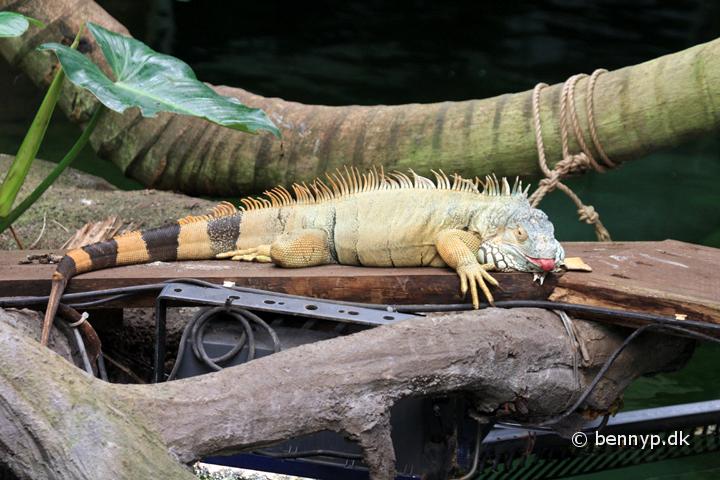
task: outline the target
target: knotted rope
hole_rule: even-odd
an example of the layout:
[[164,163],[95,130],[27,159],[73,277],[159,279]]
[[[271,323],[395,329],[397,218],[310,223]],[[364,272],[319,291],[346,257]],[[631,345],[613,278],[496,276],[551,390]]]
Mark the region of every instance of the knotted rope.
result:
[[[580,198],[566,185],[561,180],[569,175],[593,169],[600,173],[617,165],[609,159],[600,142],[595,125],[593,100],[596,81],[601,74],[607,71],[599,68],[593,72],[588,81],[585,101],[587,114],[589,132],[595,149],[601,158],[604,165],[599,164],[595,159],[585,140],[578,119],[575,103],[575,86],[578,80],[588,75],[582,74],[573,75],[563,85],[560,98],[560,126],[562,153],[562,158],[552,170],[548,167],[542,135],[540,116],[540,95],[542,90],[549,85],[542,83],[536,84],[532,94],[533,121],[540,168],[546,177],[540,181],[538,187],[528,199],[536,207],[545,195],[556,188],[564,192],[576,205],[580,221],[594,225],[598,241],[611,241],[610,234],[603,225],[593,206],[583,204]],[[582,152],[571,155],[569,147],[569,133],[570,127]]]

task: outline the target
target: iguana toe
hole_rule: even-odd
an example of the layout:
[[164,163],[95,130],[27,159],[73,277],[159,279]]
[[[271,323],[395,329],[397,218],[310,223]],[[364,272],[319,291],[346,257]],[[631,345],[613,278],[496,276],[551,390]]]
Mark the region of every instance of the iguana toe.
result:
[[461,292],[464,298],[469,288],[473,307],[477,309],[480,305],[478,290],[478,285],[490,305],[494,305],[494,298],[487,285],[486,280],[493,285],[497,286],[498,282],[479,264],[473,264],[457,268],[460,279]]
[[260,246],[244,249],[234,250],[217,254],[215,257],[219,259],[224,259],[229,258],[235,261],[247,261],[270,262],[270,245],[260,245]]
[[268,256],[255,253],[251,253],[249,254],[237,255],[232,257],[231,260],[236,261],[242,261],[264,263],[271,263],[272,259]]

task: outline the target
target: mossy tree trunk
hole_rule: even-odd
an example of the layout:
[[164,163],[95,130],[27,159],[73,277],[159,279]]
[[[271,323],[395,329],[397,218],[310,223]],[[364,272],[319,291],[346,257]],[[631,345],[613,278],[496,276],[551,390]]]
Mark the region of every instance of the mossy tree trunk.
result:
[[[307,180],[344,164],[363,167],[384,165],[388,170],[412,168],[424,174],[434,167],[471,176],[494,172],[500,175],[539,175],[531,112],[531,91],[509,94],[484,100],[391,106],[354,106],[334,107],[305,105],[274,98],[264,98],[238,88],[216,87],[222,94],[234,96],[250,106],[264,108],[283,131],[282,142],[267,134],[253,136],[215,126],[201,120],[165,115],[155,119],[141,119],[136,112],[106,115],[91,142],[101,156],[112,160],[130,176],[153,188],[174,189],[189,193],[237,196],[281,184]],[[611,159],[624,162],[720,128],[720,39],[671,55],[604,74],[598,79],[594,104],[599,137]],[[126,29],[91,0],[0,0],[0,8],[18,10],[47,22],[50,28],[28,34],[20,39],[0,42],[0,50],[7,60],[23,69],[37,83],[45,86],[55,65],[52,56],[34,51],[36,45],[72,34],[86,19],[124,33]],[[559,159],[558,102],[561,86],[555,84],[542,92],[541,109],[544,139],[551,164]],[[86,120],[95,100],[68,87],[60,106],[78,124]],[[580,123],[586,130],[585,93],[587,78],[577,83],[576,96]],[[96,48],[91,54],[97,59],[100,55]]]
[[[537,421],[560,413],[573,403],[611,352],[623,340],[623,332],[589,322],[575,321],[579,339],[589,354],[576,379],[573,374],[573,348],[560,319],[554,313],[535,309],[492,310],[434,315],[287,350],[209,375],[154,385],[118,385],[97,381],[10,325],[4,318],[9,312],[0,311],[0,460],[23,479],[88,479],[193,478],[183,465],[211,454],[253,449],[284,439],[325,430],[339,431],[360,443],[374,479],[394,479],[394,452],[389,429],[390,407],[401,398],[463,392],[478,414],[494,420]],[[692,350],[693,341],[649,334],[629,346],[583,407],[592,412],[606,411],[633,379],[640,375],[680,367]],[[563,426],[573,432],[581,417],[572,415]],[[27,312],[27,321],[40,323],[39,313]]]

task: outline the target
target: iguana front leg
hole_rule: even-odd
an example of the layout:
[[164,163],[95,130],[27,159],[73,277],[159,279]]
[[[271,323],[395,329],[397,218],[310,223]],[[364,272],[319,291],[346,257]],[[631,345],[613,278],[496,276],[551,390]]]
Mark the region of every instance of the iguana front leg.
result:
[[446,264],[455,270],[460,278],[461,292],[464,296],[470,288],[473,306],[479,309],[479,301],[477,289],[478,284],[491,306],[494,304],[494,299],[485,282],[486,281],[497,287],[499,283],[486,271],[495,267],[491,264],[481,265],[477,259],[477,254],[481,241],[477,234],[463,230],[449,229],[439,233],[436,240],[436,249]]

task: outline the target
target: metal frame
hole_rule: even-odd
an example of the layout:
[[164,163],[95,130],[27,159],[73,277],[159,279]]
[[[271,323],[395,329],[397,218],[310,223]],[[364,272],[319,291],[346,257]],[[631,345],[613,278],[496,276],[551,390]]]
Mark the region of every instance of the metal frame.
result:
[[325,300],[290,296],[279,294],[246,292],[224,287],[213,287],[194,285],[186,283],[168,283],[156,298],[155,321],[154,382],[158,383],[164,380],[164,362],[166,346],[166,310],[168,306],[193,304],[197,305],[237,307],[255,311],[268,312],[370,326],[378,326],[418,317],[412,314],[376,309]]

